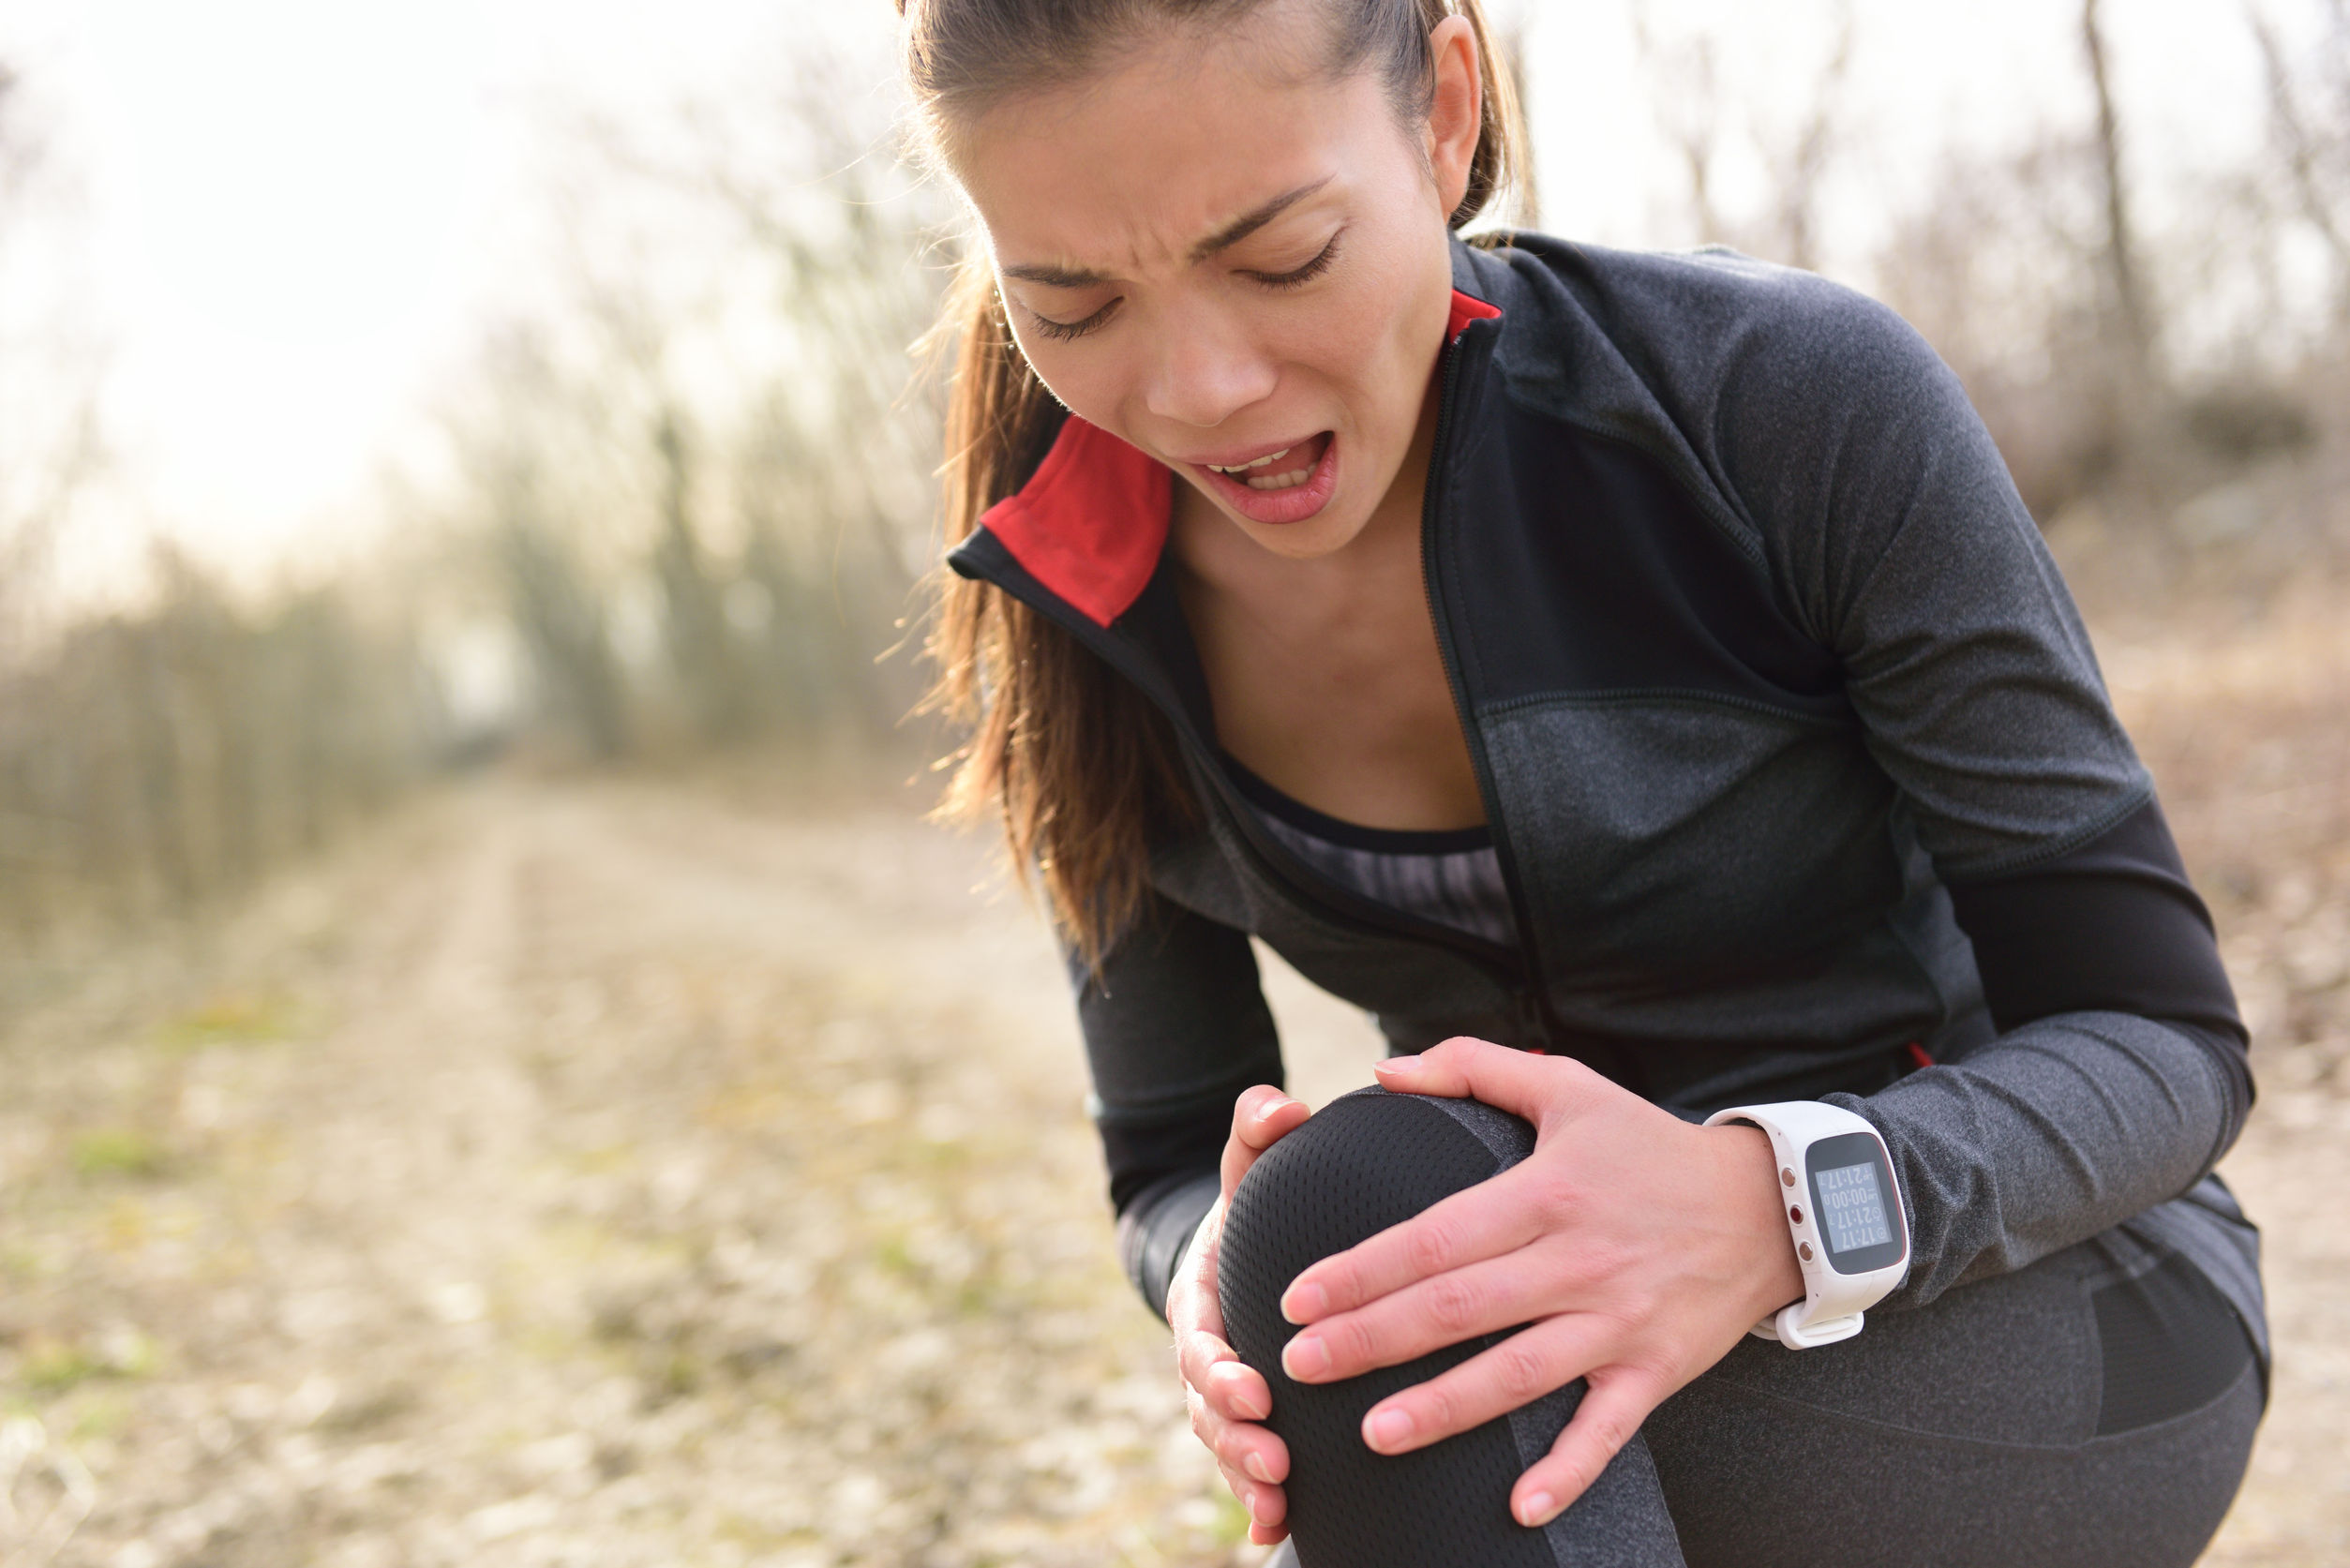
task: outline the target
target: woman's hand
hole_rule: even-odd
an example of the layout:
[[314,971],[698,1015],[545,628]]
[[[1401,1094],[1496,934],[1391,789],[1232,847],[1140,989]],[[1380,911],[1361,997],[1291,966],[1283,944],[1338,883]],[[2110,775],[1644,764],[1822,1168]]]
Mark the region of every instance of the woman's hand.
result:
[[1203,1221],[1169,1289],[1168,1310],[1193,1432],[1214,1454],[1227,1484],[1250,1515],[1250,1539],[1263,1545],[1284,1538],[1285,1498],[1280,1484],[1287,1474],[1288,1456],[1282,1441],[1261,1424],[1272,1410],[1270,1389],[1263,1376],[1241,1362],[1225,1339],[1216,1274],[1221,1225],[1236,1186],[1264,1150],[1307,1119],[1309,1107],[1266,1084],[1245,1091],[1236,1100],[1232,1132],[1221,1158],[1221,1196]]
[[1658,1404],[1725,1354],[1760,1319],[1804,1292],[1779,1204],[1774,1158],[1766,1134],[1744,1123],[1705,1129],[1684,1122],[1574,1062],[1456,1038],[1423,1053],[1381,1062],[1377,1077],[1389,1090],[1474,1098],[1534,1123],[1537,1147],[1523,1162],[1300,1273],[1281,1300],[1285,1318],[1307,1326],[1283,1349],[1283,1368],[1300,1382],[1326,1382],[1401,1363],[1484,1333],[1529,1326],[1443,1375],[1383,1400],[1365,1415],[1363,1440],[1381,1454],[1414,1450],[1518,1408],[1580,1377],[1590,1390],[1556,1444],[1513,1486],[1511,1511],[1526,1526],[1544,1524],[1580,1495]]

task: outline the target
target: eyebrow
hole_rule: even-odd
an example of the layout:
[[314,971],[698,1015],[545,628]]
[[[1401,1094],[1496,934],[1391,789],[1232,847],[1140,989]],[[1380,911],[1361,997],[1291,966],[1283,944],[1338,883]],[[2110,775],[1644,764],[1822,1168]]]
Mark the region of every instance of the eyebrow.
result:
[[[1333,176],[1327,176],[1277,196],[1223,227],[1191,247],[1189,259],[1195,263],[1237,244],[1279,217],[1286,210],[1326,187]],[[1074,289],[1091,287],[1111,281],[1109,275],[1097,269],[1066,267],[1049,264],[1016,264],[1002,267],[1003,276],[1050,287]]]

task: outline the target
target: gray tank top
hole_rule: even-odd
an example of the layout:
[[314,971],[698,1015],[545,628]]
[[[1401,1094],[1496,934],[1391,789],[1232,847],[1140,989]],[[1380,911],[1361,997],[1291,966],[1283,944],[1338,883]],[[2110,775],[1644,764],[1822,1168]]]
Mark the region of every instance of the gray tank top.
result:
[[1355,894],[1395,909],[1512,948],[1518,943],[1515,925],[1498,859],[1486,827],[1429,832],[1370,829],[1325,815],[1282,793],[1228,755],[1223,760],[1235,784],[1269,833],[1315,871]]

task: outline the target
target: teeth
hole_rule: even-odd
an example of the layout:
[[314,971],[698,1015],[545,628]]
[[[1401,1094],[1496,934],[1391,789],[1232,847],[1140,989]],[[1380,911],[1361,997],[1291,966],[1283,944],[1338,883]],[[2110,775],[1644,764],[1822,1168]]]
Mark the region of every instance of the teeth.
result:
[[1237,474],[1260,468],[1288,455],[1292,447],[1265,455],[1246,464],[1230,466],[1205,465],[1216,471],[1231,474]]
[[1275,476],[1250,477],[1246,482],[1249,487],[1255,490],[1273,490],[1283,489],[1303,484],[1310,477],[1313,470],[1304,469]]

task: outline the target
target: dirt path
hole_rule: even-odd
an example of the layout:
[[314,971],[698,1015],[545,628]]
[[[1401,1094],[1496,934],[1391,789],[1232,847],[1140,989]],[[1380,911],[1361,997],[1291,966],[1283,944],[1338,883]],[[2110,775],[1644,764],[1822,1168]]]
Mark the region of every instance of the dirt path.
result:
[[[193,949],[152,950],[89,975],[0,1048],[0,1561],[130,1568],[441,1565],[1229,1564],[1257,1561],[1182,1422],[1163,1339],[1115,1273],[1077,1049],[1056,965],[1036,923],[1012,899],[984,900],[978,850],[884,810],[800,821],[697,789],[502,782],[430,803],[286,884]],[[2271,1233],[2283,1370],[2256,1474],[2214,1561],[2305,1565],[2350,1561],[2343,1442],[2350,1426],[2350,1232],[2338,1218],[2350,1160],[2336,1082],[2315,1067],[2272,1087],[2231,1172]],[[1368,1076],[1370,1033],[1351,1012],[1280,971],[1269,977],[1301,1092],[1318,1102]]]
[[0,1380],[18,1416],[0,1441],[17,1514],[0,1520],[8,1562],[44,1561],[63,1522],[88,1507],[55,1562],[121,1565],[1226,1562],[1238,1526],[1180,1421],[1161,1337],[1115,1273],[1071,1026],[1050,950],[1018,904],[973,899],[978,854],[894,814],[805,825],[646,788],[498,786],[435,806],[276,894],[196,955],[152,955],[143,974],[98,978],[7,1041],[0,1120]]

